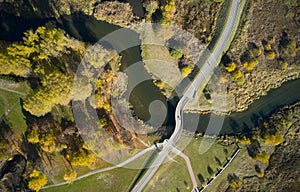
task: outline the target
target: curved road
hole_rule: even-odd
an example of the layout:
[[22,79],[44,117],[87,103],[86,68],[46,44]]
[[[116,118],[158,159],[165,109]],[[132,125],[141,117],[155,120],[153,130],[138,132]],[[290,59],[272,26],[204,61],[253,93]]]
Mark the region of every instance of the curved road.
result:
[[195,94],[201,86],[207,83],[210,75],[218,65],[217,61],[220,56],[221,58],[223,51],[224,51],[232,33],[233,33],[234,27],[238,20],[238,11],[240,7],[240,0],[233,0],[231,6],[230,12],[224,29],[217,43],[217,45],[214,49],[212,53],[201,68],[198,74],[191,84],[185,92],[183,96],[177,105],[175,113],[175,118],[176,124],[175,129],[170,139],[165,141],[162,149],[158,156],[155,160],[152,165],[141,179],[135,186],[132,191],[136,192],[140,192],[146,185],[156,172],[159,167],[163,162],[170,152],[178,140],[182,132],[183,124],[183,110],[185,106],[188,102],[193,100],[196,94]]

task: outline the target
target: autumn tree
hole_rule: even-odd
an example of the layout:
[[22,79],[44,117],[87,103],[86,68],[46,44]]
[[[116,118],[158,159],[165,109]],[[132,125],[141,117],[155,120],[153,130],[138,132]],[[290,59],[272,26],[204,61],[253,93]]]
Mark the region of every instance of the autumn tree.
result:
[[187,77],[190,73],[192,70],[189,66],[184,66],[181,68],[181,72],[183,77]]
[[64,178],[64,180],[71,184],[75,180],[77,176],[77,172],[74,170],[69,170],[65,173]]
[[238,79],[242,77],[243,75],[243,73],[239,70],[237,70],[232,74],[233,78]]
[[265,55],[267,60],[274,60],[276,56],[275,52],[272,50],[268,51],[265,51]]
[[262,137],[265,144],[269,145],[273,145],[276,146],[280,144],[284,141],[283,135],[278,131],[274,134],[272,134],[268,132],[264,133],[263,137]]
[[268,155],[265,151],[261,152],[260,154],[256,154],[254,157],[254,159],[262,162],[263,163],[268,163],[270,157],[269,153]]
[[29,132],[28,130],[27,138],[28,142],[33,143],[34,144],[39,142],[40,141],[39,138],[39,134],[37,130],[30,130]]
[[75,78],[73,85],[73,90],[72,95],[73,93],[73,99],[76,101],[83,101],[91,95],[92,93],[93,88],[91,83],[89,82],[88,78],[84,77],[77,77],[79,78]]
[[227,176],[227,180],[229,181],[231,187],[236,189],[241,187],[243,183],[242,182],[238,176],[234,174],[230,174]]
[[73,49],[77,51],[82,51],[84,49],[84,45],[78,41],[67,36],[63,30],[56,28],[48,26],[43,26],[38,28],[34,32],[33,30],[29,30],[24,33],[23,41],[19,42],[13,43],[0,52],[0,74],[8,75],[12,74],[25,77],[32,73],[32,67],[36,67],[43,63],[44,60],[50,61],[50,57],[56,58],[62,56],[62,54],[69,52],[69,49]]
[[41,82],[42,83],[42,87],[41,87],[37,90],[28,96],[24,102],[23,108],[28,111],[33,115],[38,116],[42,116],[51,111],[52,107],[57,104],[66,105],[69,103],[72,98],[71,90],[72,86],[72,77],[69,75],[58,71],[54,71],[54,72],[49,74],[45,76],[44,77]]
[[46,176],[39,171],[38,172],[35,168],[29,176],[29,180],[28,185],[29,188],[38,192],[40,189],[42,187],[47,184],[47,180]]
[[254,59],[250,61],[245,61],[243,64],[244,67],[249,71],[253,70],[256,65],[258,65],[258,60]]
[[86,151],[87,150],[80,150],[71,155],[67,155],[66,157],[70,162],[73,166],[86,166],[91,167],[92,165],[96,160],[96,155],[94,153]]
[[163,16],[161,22],[163,24],[171,24],[172,18],[174,17],[176,10],[176,6],[174,0],[169,0],[165,2],[167,3],[166,4],[162,6],[161,11],[162,9],[162,14]]
[[251,144],[251,139],[245,136],[243,136],[240,140],[239,138],[240,143],[244,145],[248,145]]
[[228,72],[230,73],[236,70],[236,64],[233,62],[231,62],[227,64],[226,63],[225,68],[227,71]]

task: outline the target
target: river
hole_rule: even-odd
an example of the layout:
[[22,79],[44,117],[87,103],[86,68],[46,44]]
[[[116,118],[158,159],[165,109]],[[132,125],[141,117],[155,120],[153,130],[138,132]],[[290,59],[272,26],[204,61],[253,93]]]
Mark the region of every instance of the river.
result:
[[[14,41],[21,40],[23,32],[28,29],[32,28],[34,29],[48,22],[53,22],[59,27],[64,29],[70,35],[80,40],[87,42],[94,43],[107,34],[121,28],[103,21],[97,21],[95,18],[81,14],[76,14],[69,16],[64,16],[57,20],[53,18],[45,19],[27,19],[11,15],[1,12],[0,26],[1,36],[1,40]],[[233,113],[229,116],[226,116],[222,127],[221,134],[234,134],[249,130],[255,126],[259,118],[264,118],[271,114],[276,108],[293,103],[300,100],[299,94],[300,86],[300,79],[285,83],[279,88],[271,90],[268,94],[255,101],[246,111],[238,113]],[[165,122],[165,123],[172,127],[174,122],[174,104],[169,104],[175,102],[168,102],[151,80],[148,80],[135,87],[130,95],[130,101],[134,107],[135,114],[146,122],[151,118],[148,109],[149,104],[154,100],[160,100],[169,108],[168,117]],[[126,68],[134,64],[138,64],[140,69],[138,74],[144,76],[147,80],[150,77],[142,65],[141,60],[141,51],[139,46],[136,46],[121,52],[122,62],[121,70],[126,71]],[[200,133],[204,131],[209,121],[210,115],[186,114],[184,116],[184,125],[185,129],[189,129],[197,124],[197,129]],[[134,81],[135,75],[129,74],[129,87],[131,82]],[[139,38],[133,31],[132,34],[133,38]]]

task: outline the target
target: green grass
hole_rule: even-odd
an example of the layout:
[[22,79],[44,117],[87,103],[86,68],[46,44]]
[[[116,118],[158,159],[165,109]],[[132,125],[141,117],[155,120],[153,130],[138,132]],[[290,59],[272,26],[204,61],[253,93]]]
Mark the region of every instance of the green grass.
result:
[[[226,157],[230,157],[237,147],[234,145],[226,146],[216,143],[213,144],[209,150],[205,153],[201,155],[198,153],[201,139],[192,139],[188,146],[187,146],[183,152],[188,156],[189,156],[193,169],[195,175],[197,180],[198,186],[201,186],[201,184],[206,184],[207,181],[216,174],[217,168],[221,168],[221,167],[216,160],[217,157],[224,166],[226,159]],[[185,161],[180,157],[176,156],[174,161],[170,161],[161,166],[161,167],[151,180],[144,191],[174,191],[178,190],[183,191],[191,191],[192,187],[192,183],[187,168]],[[205,182],[201,183],[198,177],[199,174],[204,178]],[[208,166],[212,169],[213,173],[211,176],[208,170]],[[227,153],[224,151],[227,150]]]
[[4,80],[0,80],[0,115],[1,117],[7,113],[6,119],[7,123],[14,132],[20,135],[21,135],[26,131],[27,127],[24,115],[23,115],[21,106],[20,101],[21,97],[23,99],[25,98],[27,93],[29,92],[30,88],[28,84],[24,82],[20,83],[16,83],[9,81]]
[[76,181],[72,184],[62,186],[48,189],[40,190],[43,192],[84,192],[105,191],[118,192],[127,191],[128,188],[132,180],[135,176],[137,174],[138,170],[132,169],[118,168],[120,169],[117,169],[102,173],[94,175],[78,181]]

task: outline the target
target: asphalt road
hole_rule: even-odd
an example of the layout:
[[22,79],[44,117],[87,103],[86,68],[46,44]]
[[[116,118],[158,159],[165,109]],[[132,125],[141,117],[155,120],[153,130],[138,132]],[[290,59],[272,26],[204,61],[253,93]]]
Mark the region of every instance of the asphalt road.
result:
[[208,82],[210,75],[218,65],[217,61],[219,57],[221,57],[224,50],[231,36],[234,29],[234,26],[238,20],[238,10],[240,6],[240,0],[233,0],[228,18],[226,24],[214,50],[201,68],[198,74],[185,92],[177,105],[175,113],[175,117],[176,125],[173,133],[169,140],[166,140],[163,144],[163,148],[155,160],[152,165],[141,179],[135,186],[132,191],[135,192],[140,192],[146,185],[156,172],[159,167],[163,162],[166,158],[178,140],[182,132],[183,124],[183,110],[186,104],[194,99],[195,93],[201,87]]

